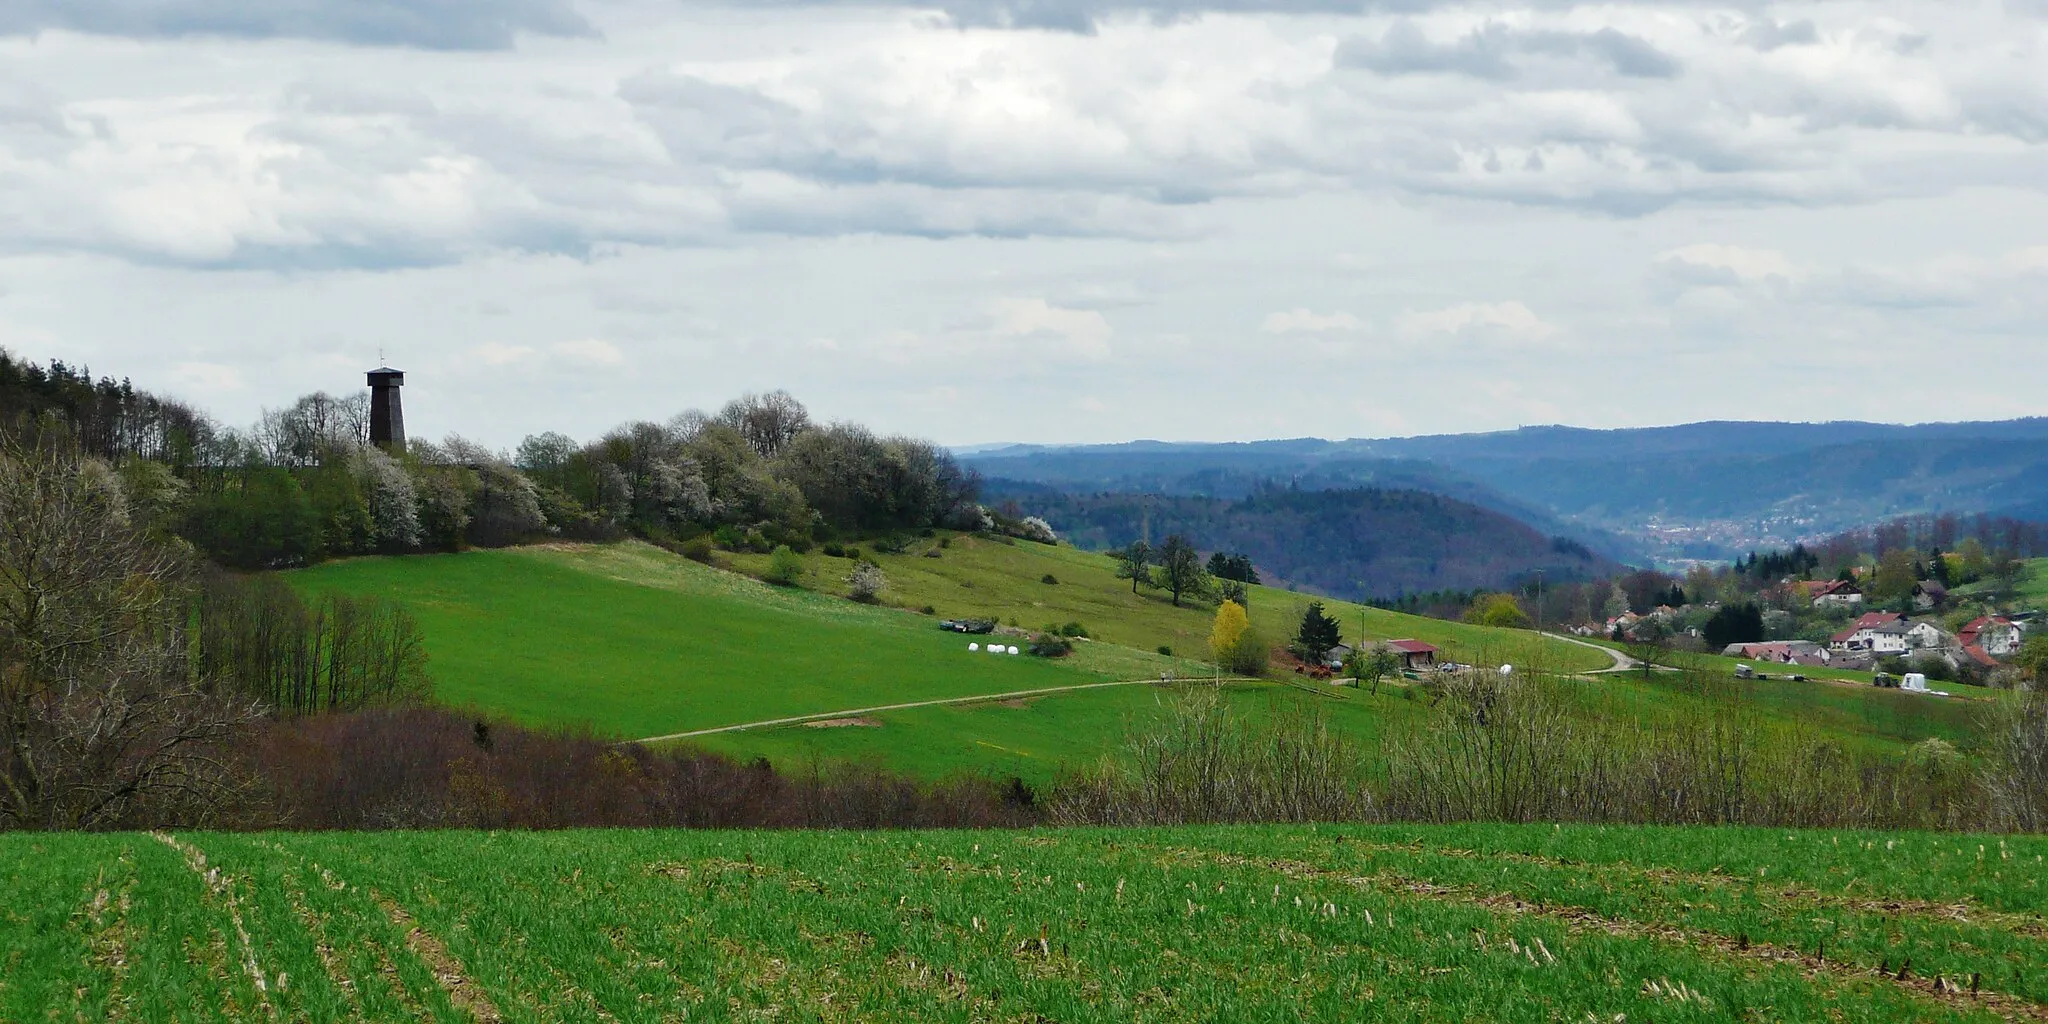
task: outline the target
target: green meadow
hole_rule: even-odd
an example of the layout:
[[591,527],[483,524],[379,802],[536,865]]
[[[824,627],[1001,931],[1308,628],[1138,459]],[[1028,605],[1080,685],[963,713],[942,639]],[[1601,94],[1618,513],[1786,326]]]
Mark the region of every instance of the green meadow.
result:
[[[1127,735],[1159,713],[1181,687],[1215,674],[1200,661],[1155,653],[1163,645],[1181,654],[1203,650],[1214,606],[1173,607],[1162,593],[1132,594],[1105,557],[1068,548],[957,537],[925,540],[903,554],[877,556],[890,581],[880,607],[839,597],[850,560],[807,555],[803,588],[777,588],[642,544],[564,545],[336,562],[290,575],[300,588],[387,596],[410,606],[424,629],[438,701],[530,724],[573,726],[628,740],[902,704],[1116,683],[1130,684],[860,713],[675,740],[745,758],[764,757],[781,766],[866,759],[931,778],[965,770],[1043,783],[1117,753]],[[1711,658],[1724,683],[1710,699],[1676,673],[1580,675],[1586,713],[1655,725],[1705,700],[1738,696],[1762,724],[1819,741],[1893,752],[1930,737],[1969,747],[1986,694],[1971,693],[1947,700],[1836,682],[1736,681]],[[1414,637],[1440,645],[1452,659],[1489,664],[1507,660],[1567,675],[1612,665],[1605,652],[1554,639],[1326,602],[1351,640]],[[1426,704],[1409,684],[1391,681],[1376,694],[1284,676],[1223,684],[1227,700],[1246,716],[1313,711],[1346,736],[1365,744],[1420,716]],[[1032,628],[1081,621],[1095,638],[1058,660],[969,652],[970,638],[937,630],[937,616],[983,616]],[[1283,641],[1308,597],[1261,586],[1250,595],[1254,623],[1271,641]],[[766,559],[742,555],[734,568],[759,570]]]
[[0,835],[0,1020],[574,1021],[1417,1021],[1998,1021],[2048,1017],[2047,838],[1920,833],[1476,825],[834,833],[623,831]]

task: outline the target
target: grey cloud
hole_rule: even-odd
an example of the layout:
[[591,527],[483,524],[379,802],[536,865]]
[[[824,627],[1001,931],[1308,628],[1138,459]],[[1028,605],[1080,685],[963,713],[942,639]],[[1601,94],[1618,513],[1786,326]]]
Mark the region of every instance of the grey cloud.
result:
[[1787,46],[1813,45],[1819,43],[1819,33],[1814,23],[1809,20],[1782,22],[1767,18],[1753,23],[1746,27],[1739,37],[1743,43],[1760,51],[1768,52]]
[[26,35],[54,29],[130,38],[213,36],[241,38],[292,38],[377,46],[401,46],[443,50],[486,50],[510,48],[520,33],[560,36],[591,35],[594,28],[565,0],[179,0],[12,0],[0,7],[0,35]]
[[1672,78],[1682,70],[1678,61],[1643,39],[1608,27],[1590,33],[1517,29],[1495,22],[1446,44],[1432,41],[1408,20],[1397,21],[1380,38],[1353,37],[1340,44],[1335,59],[1340,66],[1365,68],[1382,74],[1449,73],[1494,80],[1513,78],[1522,70],[1512,58],[1521,55],[1590,59],[1603,63],[1622,76],[1644,78]]
[[[1121,15],[1140,15],[1168,22],[1208,14],[1337,15],[1378,14],[1409,14],[1468,5],[1467,0],[925,0],[921,3],[912,0],[911,5],[939,11],[955,24],[965,27],[1027,29],[1090,33],[1103,18]],[[768,0],[784,7],[872,7],[903,6],[890,0]],[[1678,0],[1681,5],[1744,9],[1767,7],[1772,0]],[[1562,11],[1580,5],[1582,0],[1534,0],[1519,6]],[[2008,0],[2047,4],[2048,0]]]

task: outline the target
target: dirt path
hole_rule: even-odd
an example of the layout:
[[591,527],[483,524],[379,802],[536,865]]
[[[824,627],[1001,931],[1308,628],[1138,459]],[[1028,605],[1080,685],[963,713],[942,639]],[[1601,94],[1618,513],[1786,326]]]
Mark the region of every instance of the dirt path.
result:
[[1569,636],[1544,632],[1539,635],[1552,639],[1599,651],[1609,656],[1613,663],[1610,667],[1590,671],[1582,674],[1586,675],[1609,674],[1641,669],[1641,663],[1619,651],[1607,647]]
[[[1160,678],[1124,680],[899,703],[895,704],[829,711],[652,736],[626,742],[652,743],[761,728],[831,719],[849,719],[880,712],[944,705],[978,703],[1115,687],[1161,683]],[[1221,682],[1238,682],[1246,680],[1226,676]]]

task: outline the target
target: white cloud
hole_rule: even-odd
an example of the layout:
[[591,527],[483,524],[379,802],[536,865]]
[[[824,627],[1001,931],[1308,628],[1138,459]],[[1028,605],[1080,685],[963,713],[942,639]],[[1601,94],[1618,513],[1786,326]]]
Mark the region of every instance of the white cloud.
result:
[[1519,300],[1490,303],[1465,303],[1430,311],[1405,313],[1400,320],[1400,330],[1406,336],[1417,341],[1448,337],[1522,343],[1546,341],[1560,334],[1561,328],[1545,321]]
[[585,338],[555,343],[550,346],[549,353],[561,361],[600,367],[620,367],[627,361],[623,352],[617,345],[605,340],[593,338]]
[[1090,360],[1106,360],[1111,354],[1109,341],[1114,331],[1100,311],[1057,307],[1040,298],[1004,298],[991,303],[992,324],[991,333],[998,337],[1051,341],[1062,345],[1068,355]]
[[1305,308],[1297,308],[1289,311],[1269,313],[1265,318],[1260,328],[1263,333],[1274,334],[1315,333],[1343,333],[1363,331],[1367,326],[1364,321],[1349,313],[1340,311],[1327,314],[1319,314]]

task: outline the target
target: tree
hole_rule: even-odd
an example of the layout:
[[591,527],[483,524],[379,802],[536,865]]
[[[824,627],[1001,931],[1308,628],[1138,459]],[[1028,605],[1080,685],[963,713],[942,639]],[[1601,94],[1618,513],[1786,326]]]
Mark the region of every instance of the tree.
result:
[[1732,644],[1760,642],[1765,639],[1765,627],[1763,613],[1755,604],[1724,605],[1707,620],[1701,629],[1709,651],[1717,652]]
[[1152,575],[1150,563],[1153,551],[1146,542],[1139,540],[1116,552],[1115,557],[1117,562],[1116,577],[1132,580],[1132,593],[1137,594],[1140,586],[1151,587],[1156,585]]
[[1953,587],[1952,574],[1948,559],[1938,546],[1930,550],[1928,560],[1930,576],[1934,580],[1942,584],[1944,588]]
[[1266,666],[1267,654],[1263,640],[1250,624],[1244,608],[1234,602],[1226,601],[1219,606],[1210,637],[1211,651],[1219,667],[1235,674],[1255,676],[1262,674]]
[[156,542],[132,525],[118,492],[98,481],[68,442],[46,439],[30,444],[0,440],[0,828],[83,829],[122,826],[140,808],[154,808],[196,823],[235,789],[238,780],[218,753],[261,709],[220,693],[192,672],[186,640],[191,575],[177,548]]
[[873,603],[877,601],[881,592],[886,586],[886,579],[880,567],[875,563],[863,560],[856,564],[846,580],[849,590],[849,597],[853,600],[862,603]]
[[792,587],[799,584],[805,567],[801,557],[789,545],[779,545],[772,552],[768,566],[763,575],[764,581],[780,586]]
[[1194,546],[1183,536],[1176,534],[1165,539],[1158,553],[1163,586],[1170,591],[1174,606],[1179,607],[1183,596],[1198,596],[1207,590],[1208,576]]
[[1882,555],[1869,585],[1869,593],[1874,600],[1885,603],[1896,602],[1909,597],[1918,580],[1912,551],[1905,548],[1891,548]]
[[1523,629],[1531,626],[1531,621],[1513,595],[1501,593],[1483,595],[1476,599],[1466,614],[1466,621],[1474,624],[1499,628]]
[[1629,613],[1630,609],[1626,593],[1620,588],[1610,584],[1607,596],[1602,604],[1602,611],[1603,621],[1619,618]]
[[1346,661],[1345,668],[1350,677],[1361,682],[1370,678],[1372,684],[1371,694],[1376,695],[1378,685],[1384,677],[1397,673],[1401,666],[1401,659],[1384,643],[1377,643],[1369,649],[1361,648],[1353,651]]
[[1990,557],[1985,573],[1986,577],[1993,581],[1993,588],[1999,599],[2007,601],[2015,599],[2031,574],[2029,564],[2010,549],[2000,549]]
[[1959,544],[1956,551],[1958,557],[1959,583],[1966,584],[1975,582],[1983,577],[1989,565],[1989,557],[1983,544],[1975,537],[1967,537]]
[[1245,608],[1235,602],[1226,599],[1219,606],[1213,622],[1209,643],[1213,657],[1219,665],[1227,665],[1241,637],[1251,627]]
[[1321,601],[1311,601],[1305,610],[1295,637],[1295,653],[1305,661],[1315,664],[1321,663],[1328,651],[1341,643],[1341,630],[1337,621],[1326,614]]

